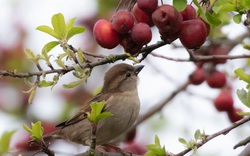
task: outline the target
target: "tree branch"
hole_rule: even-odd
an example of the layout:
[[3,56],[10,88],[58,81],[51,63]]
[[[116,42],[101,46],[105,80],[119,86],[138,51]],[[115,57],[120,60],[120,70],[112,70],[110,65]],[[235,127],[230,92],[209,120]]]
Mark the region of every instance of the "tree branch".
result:
[[228,55],[210,55],[206,56],[202,55],[192,55],[192,59],[188,58],[188,59],[177,58],[173,58],[162,55],[152,52],[151,54],[152,56],[168,60],[172,61],[181,62],[193,62],[206,61],[210,61],[216,59],[228,59],[232,60],[235,59],[250,58],[250,55],[245,54],[241,55],[236,55],[232,56]]
[[170,102],[168,101],[171,101],[177,94],[186,89],[189,84],[190,84],[188,80],[187,82],[186,82],[180,86],[174,91],[164,100],[160,103],[156,105],[154,105],[151,109],[150,108],[148,112],[138,117],[137,121],[136,122],[132,128],[131,129],[135,128],[136,126],[140,124],[144,121],[148,119],[150,117],[157,112],[161,111],[164,106]]
[[[225,135],[229,133],[230,131],[243,124],[249,121],[250,121],[250,117],[246,117],[234,123],[230,126],[215,133],[207,136],[204,140],[201,141],[196,144],[196,147],[199,148],[205,144],[209,141],[221,135]],[[190,149],[187,149],[175,155],[176,156],[182,156],[186,154],[192,150],[193,149],[188,148]]]
[[[63,75],[75,69],[74,68],[73,66],[67,66],[67,69],[56,69],[43,71],[33,72],[22,73],[15,71],[0,70],[0,76],[10,77],[19,78],[26,78],[36,76],[40,76],[48,74],[61,74]],[[82,69],[88,68],[92,68],[96,66],[102,65],[110,63],[113,63],[119,60],[124,60],[128,58],[129,56],[125,54],[120,54],[122,55],[112,55],[104,57],[105,56],[100,56],[92,55],[94,57],[102,58],[94,62],[87,62],[82,65],[80,65]],[[165,45],[166,43],[162,41],[160,41],[156,43],[146,47],[141,50],[142,57],[141,61],[150,53],[153,51],[153,50]],[[71,46],[69,46],[72,51],[76,53],[76,49]],[[83,53],[86,54],[88,53]]]

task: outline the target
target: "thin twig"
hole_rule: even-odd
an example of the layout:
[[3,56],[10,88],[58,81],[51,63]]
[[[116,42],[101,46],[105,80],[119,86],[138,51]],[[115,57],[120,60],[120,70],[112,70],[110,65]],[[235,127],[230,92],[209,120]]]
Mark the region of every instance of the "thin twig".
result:
[[189,81],[187,81],[170,94],[167,98],[160,103],[156,105],[155,105],[150,109],[149,110],[149,111],[141,116],[139,116],[136,123],[131,129],[135,128],[138,125],[150,117],[154,114],[162,110],[162,108],[172,100],[177,94],[186,89],[189,84],[190,84]]
[[190,60],[190,58],[185,59],[179,58],[173,58],[162,55],[152,52],[153,53],[150,53],[152,56],[168,60],[172,61],[181,62],[191,62],[196,61],[194,62],[205,61],[209,61],[217,59],[227,59],[231,60],[235,59],[250,58],[250,55],[245,54],[241,55],[210,55],[206,56],[202,55],[192,55],[192,60]]
[[[230,131],[243,124],[249,121],[250,121],[250,117],[245,117],[247,118],[244,118],[234,123],[230,126],[217,132],[207,136],[205,139],[196,144],[197,148],[199,148],[205,144],[209,141],[221,135],[225,135],[229,133]],[[192,150],[193,149],[188,148],[190,149],[187,149],[175,155],[176,156],[182,156],[186,154]]]
[[[63,75],[75,69],[73,66],[67,66],[67,69],[58,69],[42,71],[34,72],[21,73],[14,71],[12,71],[0,70],[0,76],[12,77],[17,78],[25,78],[29,77],[38,76],[49,74],[61,74]],[[93,67],[102,65],[115,62],[119,60],[124,60],[128,58],[129,56],[125,54],[120,54],[122,55],[117,55],[107,56],[100,59],[95,62],[87,62],[82,65],[80,65],[82,69],[89,68],[93,68]],[[146,47],[141,50],[142,55],[147,55],[155,49],[156,49],[166,44],[165,42],[161,41]],[[146,56],[144,56],[141,60],[145,59]],[[73,47],[74,51],[76,50]]]
[[241,146],[244,146],[250,142],[250,136],[248,136],[248,137],[243,140],[242,140],[233,147],[235,149]]
[[89,156],[94,156],[95,155],[96,143],[96,134],[98,122],[91,122],[91,129],[92,127],[91,134],[91,143],[89,151]]

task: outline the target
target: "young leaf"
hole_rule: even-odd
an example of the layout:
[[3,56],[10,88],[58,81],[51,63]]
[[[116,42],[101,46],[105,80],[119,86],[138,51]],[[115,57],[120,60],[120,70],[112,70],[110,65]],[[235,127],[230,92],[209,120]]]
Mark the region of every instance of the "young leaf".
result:
[[102,113],[97,116],[96,115],[96,120],[99,121],[109,117],[112,116],[112,113],[108,112],[104,112]]
[[240,23],[242,18],[242,14],[237,14],[233,16],[233,19],[235,23],[239,24]]
[[159,146],[154,144],[148,144],[150,145],[146,145],[147,149],[152,150],[152,151],[158,148],[159,148]]
[[53,26],[55,34],[58,36],[58,39],[65,39],[66,35],[66,25],[65,20],[63,14],[59,13],[54,15],[53,16],[51,22]]
[[155,138],[155,145],[161,146],[160,143],[159,137],[156,135]]
[[85,63],[86,60],[80,48],[77,50],[77,52],[78,58],[80,63],[82,64]]
[[70,19],[66,25],[66,31],[68,32],[73,26],[75,22],[76,18],[71,18],[73,19]]
[[103,119],[112,115],[111,113],[107,112],[104,113],[104,115],[100,115],[103,114],[102,111],[105,104],[105,101],[104,100],[100,102],[94,102],[90,104],[91,109],[91,113],[88,115],[88,119],[92,122],[97,122]]
[[67,36],[66,39],[68,40],[75,35],[82,33],[86,30],[85,29],[84,27],[73,27],[67,32]]
[[187,2],[187,0],[173,0],[173,5],[178,11],[182,11],[186,8]]
[[155,144],[150,144],[146,146],[149,151],[144,155],[148,156],[152,156],[150,155],[155,156],[166,156],[167,154],[167,153],[164,146],[162,147],[161,148],[160,141],[157,135],[155,137]]
[[58,41],[52,41],[48,43],[43,47],[42,52],[43,55],[47,54],[50,50],[57,46],[59,43]]
[[183,138],[179,138],[179,140],[178,138],[179,142],[185,145],[187,144],[187,141]]
[[243,6],[244,6],[249,9],[250,7],[250,1],[248,0],[243,0]]
[[197,140],[201,137],[201,133],[199,129],[197,131],[196,129],[194,136],[195,140]]
[[238,115],[245,116],[250,116],[250,112],[237,112]]
[[23,128],[29,133],[32,134],[32,129],[30,129],[27,125],[23,124]]
[[47,81],[43,80],[39,82],[38,87],[48,87],[54,85],[54,82],[52,81]]
[[201,12],[202,9],[198,1],[197,0],[193,0],[193,2]]
[[248,49],[246,50],[250,50],[250,44],[244,44],[246,43],[242,44],[243,48]]
[[247,95],[247,103],[246,105],[249,109],[250,107],[250,88],[248,88]]
[[28,103],[31,104],[33,100],[36,93],[36,90],[37,86],[33,86],[35,87],[32,87],[31,93],[28,100]]
[[145,153],[145,156],[156,156],[154,152],[153,151],[149,151]]
[[220,19],[218,19],[218,15],[214,14],[211,14],[208,12],[205,13],[206,18],[210,25],[215,26],[219,26],[221,23]]
[[250,104],[249,106],[250,100],[248,103],[248,93],[243,89],[237,89],[237,91],[236,92],[239,99],[243,104],[250,108]]
[[221,3],[223,4],[217,3],[215,4],[218,4],[213,7],[213,11],[217,14],[219,13],[226,12],[236,11],[235,5],[232,4],[228,2],[224,3]]
[[35,56],[33,52],[29,49],[25,49],[25,54],[26,52],[27,57],[33,61],[35,60]]
[[34,125],[32,122],[32,137],[36,139],[40,139],[42,137],[44,129],[43,129],[41,121],[37,121]]
[[17,130],[12,130],[14,131],[7,131],[3,133],[0,139],[0,146],[1,144],[0,149],[0,153],[8,153],[9,151],[9,146],[11,138],[16,131]]
[[41,26],[37,27],[36,30],[38,30],[42,32],[46,33],[58,39],[60,37],[58,36],[57,35],[51,27],[44,25]]
[[241,68],[239,68],[234,71],[234,72],[240,79],[241,80],[245,81],[246,83],[250,83],[250,75],[246,74]]
[[85,80],[78,80],[80,81],[75,81],[68,84],[63,84],[63,87],[67,89],[73,88],[85,82],[83,81]]
[[57,59],[56,62],[58,65],[59,66],[64,69],[66,69],[66,67],[62,59],[68,55],[65,53],[61,54],[60,53]]

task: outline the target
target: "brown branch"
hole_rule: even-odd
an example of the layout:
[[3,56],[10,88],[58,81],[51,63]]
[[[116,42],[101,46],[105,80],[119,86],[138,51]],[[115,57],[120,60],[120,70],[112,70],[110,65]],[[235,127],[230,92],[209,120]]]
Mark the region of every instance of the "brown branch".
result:
[[173,58],[162,55],[152,52],[153,53],[150,53],[152,56],[168,60],[172,61],[181,62],[191,62],[196,61],[194,62],[203,61],[210,61],[216,59],[228,59],[232,60],[235,59],[250,58],[250,55],[245,54],[241,55],[211,55],[207,56],[199,55],[194,55],[190,54],[192,55],[192,59],[188,58],[188,59],[177,58]]
[[[221,135],[225,135],[229,133],[230,131],[243,124],[249,121],[250,121],[250,117],[245,117],[247,118],[244,118],[234,123],[230,126],[217,132],[207,136],[204,140],[201,141],[196,144],[196,147],[199,148],[205,144],[209,141]],[[186,154],[192,150],[193,149],[188,148],[190,149],[187,149],[175,155],[176,156],[182,156]]]
[[138,61],[142,62],[148,55],[149,54],[155,49],[156,49],[170,43],[162,41],[158,41],[157,43],[146,47],[142,49],[140,53],[142,54],[142,58]]
[[73,67],[69,67],[66,71],[66,69],[57,69],[44,71],[34,72],[21,73],[14,71],[12,71],[0,70],[0,76],[12,77],[17,78],[26,78],[36,76],[40,76],[44,74],[51,74],[53,73],[64,74],[74,69]]
[[190,84],[189,81],[187,81],[170,94],[170,96],[169,96],[164,100],[160,103],[156,105],[152,106],[154,107],[152,108],[146,113],[138,117],[136,124],[130,129],[133,129],[134,128],[141,123],[150,117],[157,112],[161,111],[164,106],[170,102],[168,101],[171,101],[177,94],[186,89],[189,84]]
[[[75,69],[74,68],[73,66],[67,66],[67,69],[58,69],[42,71],[35,72],[19,73],[21,72],[12,71],[0,70],[0,76],[12,77],[17,78],[25,78],[29,77],[38,76],[49,74],[65,74]],[[120,54],[122,55],[117,55],[107,56],[100,59],[95,62],[87,62],[80,67],[83,69],[88,68],[92,68],[96,66],[102,65],[110,63],[113,63],[119,60],[124,60],[128,58],[129,56],[125,54]],[[143,55],[141,62],[150,52],[154,51],[153,50],[165,45],[166,43],[162,41],[156,43],[146,47],[142,49],[140,53]],[[75,53],[75,51],[76,49],[73,48]]]
[[207,11],[211,14],[213,13],[213,10],[212,10],[214,6],[218,0],[216,0],[212,3],[214,4],[212,4],[208,7]]
[[250,141],[250,136],[248,136],[248,137],[243,140],[242,140],[233,147],[235,149],[241,146],[243,146],[247,145]]

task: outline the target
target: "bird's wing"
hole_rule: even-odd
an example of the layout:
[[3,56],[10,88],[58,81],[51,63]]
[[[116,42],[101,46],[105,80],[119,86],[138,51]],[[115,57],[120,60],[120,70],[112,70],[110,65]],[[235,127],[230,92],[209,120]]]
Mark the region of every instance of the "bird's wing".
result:
[[100,93],[98,94],[91,100],[80,109],[80,111],[73,116],[67,120],[55,126],[58,127],[66,127],[68,126],[76,123],[87,118],[87,112],[90,112],[91,110],[90,104],[93,102],[99,102],[103,100],[105,100],[106,101],[109,97],[110,96],[106,94],[102,94]]

